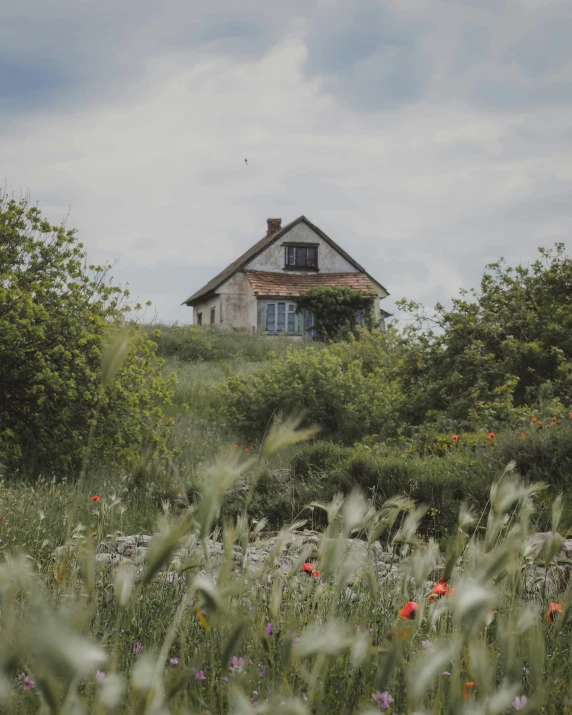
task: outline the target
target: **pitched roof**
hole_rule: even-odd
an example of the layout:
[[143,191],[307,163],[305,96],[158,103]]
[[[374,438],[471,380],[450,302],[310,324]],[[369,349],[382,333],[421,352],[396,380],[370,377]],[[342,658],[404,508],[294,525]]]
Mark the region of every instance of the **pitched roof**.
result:
[[354,289],[368,292],[375,291],[374,284],[366,274],[357,272],[350,273],[298,274],[246,270],[244,272],[256,296],[289,297],[296,297],[313,287],[347,286]]
[[[221,285],[244,267],[258,255],[273,243],[278,240],[297,224],[303,221],[326,242],[361,273],[367,275],[365,269],[361,266],[319,228],[311,223],[305,216],[301,216],[274,233],[265,236],[201,288],[182,303],[190,306],[212,293]],[[387,293],[381,284],[374,282],[378,285]]]

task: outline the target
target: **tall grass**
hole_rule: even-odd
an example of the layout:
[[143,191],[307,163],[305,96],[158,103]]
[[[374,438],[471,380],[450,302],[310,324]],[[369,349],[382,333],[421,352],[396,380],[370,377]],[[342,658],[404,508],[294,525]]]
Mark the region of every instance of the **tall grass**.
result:
[[[420,538],[416,531],[425,511],[406,499],[391,499],[377,508],[356,492],[321,506],[328,518],[314,554],[293,547],[293,525],[285,525],[269,558],[250,570],[236,557],[246,549],[251,527],[244,515],[219,527],[218,515],[225,493],[250,474],[256,479],[256,460],[248,453],[231,451],[205,469],[197,501],[176,513],[165,505],[143,565],[115,569],[96,560],[97,546],[131,530],[150,501],[128,488],[94,494],[48,483],[24,495],[1,488],[4,561],[0,567],[1,620],[0,695],[5,712],[16,713],[276,713],[506,713],[524,707],[527,712],[566,713],[572,695],[570,662],[572,590],[557,594],[557,585],[534,568],[550,564],[561,544],[558,501],[553,511],[552,533],[540,536],[534,534],[535,501],[545,486],[522,484],[510,465],[491,489],[489,507],[480,515],[461,508],[458,528],[443,556],[434,541]],[[264,447],[267,455],[304,436],[286,428],[271,433]],[[365,557],[359,561],[347,547],[350,536],[362,539]],[[67,516],[71,498],[83,502],[70,531]],[[367,556],[382,545],[392,569]],[[306,576],[300,567],[310,556],[316,575]],[[222,545],[220,562],[213,561],[213,539]],[[551,601],[562,605],[547,619]]]

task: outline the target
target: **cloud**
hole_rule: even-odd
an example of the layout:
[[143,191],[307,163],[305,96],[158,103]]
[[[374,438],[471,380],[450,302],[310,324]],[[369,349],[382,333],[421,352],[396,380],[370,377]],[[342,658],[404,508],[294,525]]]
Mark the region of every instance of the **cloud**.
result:
[[430,59],[421,50],[416,34],[415,24],[409,24],[387,5],[376,2],[357,3],[336,3],[313,18],[305,40],[308,54],[304,69],[309,77],[319,77],[325,90],[343,98],[359,111],[371,111],[393,107],[416,100],[421,96],[430,76]]
[[[1,60],[13,69],[2,76],[0,153],[3,179],[9,190],[30,192],[53,222],[69,214],[68,225],[77,227],[92,261],[117,260],[113,274],[143,300],[151,299],[163,320],[190,320],[191,311],[179,304],[265,233],[267,216],[281,216],[285,223],[304,213],[337,241],[392,293],[385,305],[403,296],[429,303],[444,302],[462,286],[477,285],[485,264],[503,255],[513,262],[533,260],[537,246],[568,239],[572,226],[572,207],[567,199],[572,185],[572,107],[564,87],[569,80],[568,48],[558,36],[558,17],[567,28],[568,6],[546,0],[515,2],[440,2],[424,0],[385,2],[327,0],[276,6],[256,1],[208,6],[174,0],[165,3],[28,1],[25,12],[14,0],[0,7]],[[544,59],[554,43],[555,57]]]

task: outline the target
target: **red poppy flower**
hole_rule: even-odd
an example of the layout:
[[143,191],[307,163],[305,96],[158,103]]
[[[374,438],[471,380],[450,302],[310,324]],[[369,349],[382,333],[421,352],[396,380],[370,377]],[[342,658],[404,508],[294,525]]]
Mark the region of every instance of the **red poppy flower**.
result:
[[315,578],[319,578],[320,576],[320,571],[316,570],[312,570],[312,574]]
[[572,410],[569,414],[569,419],[572,419]]
[[538,426],[539,429],[542,429],[543,425],[544,424],[540,421],[539,421],[537,426]]
[[307,562],[308,563],[304,563],[301,567],[301,570],[307,574],[307,575],[311,575],[313,570],[313,566],[311,563]]
[[398,615],[400,618],[405,619],[414,620],[417,609],[417,605],[414,601],[409,601],[399,610]]
[[90,500],[93,502],[97,502],[100,501],[100,497],[97,495],[93,495]]
[[524,437],[526,437],[527,436],[525,432],[523,432],[525,431],[521,432],[521,436]]
[[[432,591],[433,594],[440,597],[443,596],[451,596],[454,592],[454,588],[449,587],[448,582],[440,580],[434,584]],[[431,602],[435,600],[432,595],[429,599]]]
[[468,700],[469,694],[469,688],[474,688],[475,686],[475,682],[473,681],[466,681],[463,685],[463,698],[464,700]]
[[531,420],[532,423],[536,423],[537,422],[537,418],[535,415]]
[[489,432],[488,434],[488,438],[489,440],[493,440],[495,437],[495,433],[493,432]]
[[438,596],[442,596],[446,594],[448,590],[448,582],[439,581],[438,582],[434,584],[432,592]]
[[250,451],[248,447],[245,447],[244,450],[245,453],[249,453],[249,451]]
[[556,613],[562,613],[562,605],[559,603],[550,603],[549,608],[546,614],[548,621],[552,623],[554,622]]
[[455,443],[457,442],[459,438],[458,435],[454,434],[453,436],[452,434],[452,439],[453,443]]
[[555,422],[557,421],[557,417],[555,416],[554,416],[551,418],[551,422]]

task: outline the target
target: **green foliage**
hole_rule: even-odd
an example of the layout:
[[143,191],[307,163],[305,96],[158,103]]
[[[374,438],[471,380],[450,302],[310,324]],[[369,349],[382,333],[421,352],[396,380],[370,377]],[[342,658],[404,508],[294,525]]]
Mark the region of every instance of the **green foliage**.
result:
[[[196,506],[183,505],[177,515],[165,508],[153,528],[154,538],[134,536],[119,549],[110,534],[137,533],[138,520],[150,530],[150,503],[143,491],[134,494],[125,480],[99,480],[98,501],[92,501],[84,485],[41,482],[12,493],[0,485],[0,501],[3,506],[0,576],[0,708],[9,713],[143,713],[150,715],[197,713],[354,715],[384,711],[391,713],[505,713],[520,709],[554,715],[566,712],[572,693],[569,648],[571,633],[572,589],[560,580],[568,566],[560,553],[557,567],[553,561],[563,541],[556,506],[553,533],[535,533],[534,508],[544,486],[524,483],[508,468],[490,486],[482,514],[463,509],[443,554],[432,539],[421,538],[417,526],[424,513],[410,498],[375,495],[368,501],[357,490],[313,508],[330,517],[322,532],[305,536],[306,546],[293,525],[286,525],[272,543],[261,533],[250,546],[251,526],[243,514],[211,533],[207,526],[225,494],[237,487],[236,479],[247,477],[253,461],[232,455],[205,467]],[[75,528],[69,534],[69,500],[81,500]],[[310,559],[317,570],[311,577],[301,572],[301,563]],[[443,575],[448,581],[441,596],[434,586]],[[402,614],[403,605],[414,603],[413,618]],[[395,462],[395,480],[406,477]],[[119,551],[126,562],[118,567]]]
[[[148,458],[163,450],[168,431],[163,408],[169,404],[172,390],[161,374],[161,362],[156,356],[156,346],[151,338],[136,339],[134,328],[123,334],[123,343],[111,345],[111,354],[102,355],[107,341],[115,341],[112,332],[124,324],[130,308],[126,303],[129,294],[109,282],[108,267],[86,266],[85,255],[74,231],[52,225],[43,218],[38,208],[2,195],[0,199],[0,423],[0,459],[10,470],[19,469],[35,473],[58,469],[77,471],[90,449],[104,462],[120,465],[134,465],[141,460],[143,450]],[[102,378],[102,360],[111,367]]]
[[375,293],[367,293],[344,286],[338,287],[315,287],[301,294],[297,300],[297,313],[307,310],[313,313],[316,334],[319,339],[328,341],[339,339],[355,332],[357,323],[356,314],[361,313],[364,319],[366,327],[373,328],[373,302],[376,297]]
[[[464,291],[459,299],[454,299],[450,311],[438,303],[434,316],[428,317],[420,305],[402,300],[400,307],[414,316],[418,324],[403,333],[410,349],[403,353],[401,366],[404,388],[410,396],[407,420],[417,425],[428,419],[448,419],[457,421],[457,429],[509,421],[520,416],[524,407],[544,408],[547,402],[555,399],[565,406],[572,400],[572,259],[565,251],[564,244],[557,244],[554,250],[539,249],[541,257],[529,267],[507,267],[503,259],[490,265],[481,282],[481,291]],[[428,321],[439,329],[424,330]]]
[[305,410],[308,422],[320,425],[325,435],[345,443],[352,443],[367,434],[375,433],[382,436],[395,434],[399,428],[399,414],[404,398],[392,353],[396,335],[391,332],[387,334],[359,331],[357,340],[352,337],[346,342],[335,343],[323,349],[310,347],[303,351],[292,349],[280,358],[273,358],[266,367],[246,377],[232,375],[221,389],[226,423],[250,440],[261,438],[276,415],[280,413],[291,414]]

